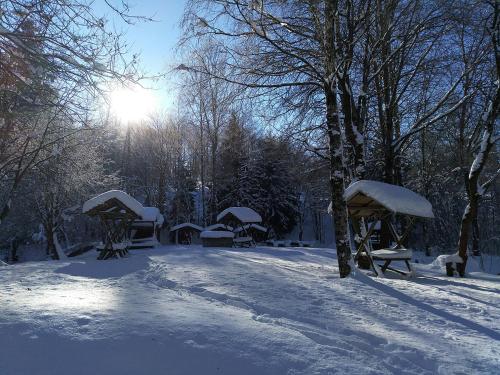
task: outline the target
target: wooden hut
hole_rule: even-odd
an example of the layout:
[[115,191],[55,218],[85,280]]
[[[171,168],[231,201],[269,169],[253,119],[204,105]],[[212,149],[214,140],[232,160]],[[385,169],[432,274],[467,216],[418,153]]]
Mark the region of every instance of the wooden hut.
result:
[[101,243],[96,247],[100,253],[97,259],[107,259],[126,255],[130,246],[130,227],[135,220],[142,219],[143,209],[143,205],[126,193],[118,190],[111,190],[88,200],[84,204],[82,208],[82,212],[91,216],[96,216],[101,220],[103,232],[103,238]]
[[200,243],[200,234],[203,230],[202,227],[195,224],[189,223],[183,223],[174,226],[170,228],[170,239],[172,243],[189,245],[193,243]]
[[[391,263],[395,261],[401,261],[405,263],[410,274],[414,274],[410,261],[412,257],[412,250],[404,248],[404,243],[410,232],[412,226],[417,218],[434,218],[432,206],[428,200],[416,193],[403,187],[370,180],[361,180],[350,185],[346,190],[344,196],[352,223],[355,231],[361,239],[354,259],[360,265],[365,258],[377,276],[382,276],[387,269],[405,275],[409,273],[390,267]],[[378,221],[391,219],[395,215],[400,215],[406,217],[408,221],[405,231],[400,235],[393,224],[389,223],[391,234],[394,240],[394,244],[391,248],[374,250],[371,242],[371,238]],[[376,261],[384,261],[382,265]],[[371,225],[366,226],[369,220]]]

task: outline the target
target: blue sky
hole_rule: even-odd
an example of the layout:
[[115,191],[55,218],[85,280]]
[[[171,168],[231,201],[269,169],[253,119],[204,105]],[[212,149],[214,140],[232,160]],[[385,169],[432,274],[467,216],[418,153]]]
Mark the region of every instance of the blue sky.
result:
[[[180,34],[179,24],[184,10],[186,0],[129,0],[132,14],[152,17],[157,21],[153,22],[137,21],[135,25],[128,25],[114,12],[105,4],[104,0],[95,0],[94,8],[97,15],[103,14],[116,29],[123,32],[131,51],[140,53],[141,68],[150,74],[163,73],[171,67],[175,60],[175,47]],[[169,107],[173,105],[172,86],[168,81],[162,80],[154,85],[162,107]],[[118,8],[122,0],[107,0]]]

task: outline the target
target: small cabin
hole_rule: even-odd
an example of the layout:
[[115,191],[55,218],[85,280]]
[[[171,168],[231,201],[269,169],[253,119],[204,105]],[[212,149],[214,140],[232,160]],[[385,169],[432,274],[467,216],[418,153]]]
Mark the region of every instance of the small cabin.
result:
[[189,223],[181,223],[170,228],[170,242],[177,244],[182,244],[187,245],[200,243],[200,234],[203,230],[202,227],[195,224]]

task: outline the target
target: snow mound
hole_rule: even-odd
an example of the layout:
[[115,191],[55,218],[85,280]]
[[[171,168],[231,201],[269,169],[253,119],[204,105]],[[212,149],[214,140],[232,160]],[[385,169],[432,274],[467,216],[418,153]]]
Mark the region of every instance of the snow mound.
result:
[[[431,263],[431,267],[440,270],[444,273],[446,272],[446,263],[450,262],[455,263],[461,263],[463,262],[461,258],[458,254],[446,255],[440,255]],[[466,268],[466,273],[475,272],[485,272],[479,261],[473,257],[469,256],[467,261]]]
[[239,220],[244,223],[258,223],[262,222],[262,218],[257,212],[250,208],[246,207],[231,207],[222,211],[217,217],[217,221],[221,221],[226,215],[231,214]]
[[200,235],[201,238],[234,238],[234,233],[229,231],[202,231]]
[[118,200],[127,207],[139,216],[142,217],[143,213],[143,208],[142,204],[132,197],[126,193],[122,191],[118,190],[111,190],[90,199],[83,204],[82,211],[84,214],[112,199]]
[[345,190],[344,197],[347,202],[349,200],[359,193],[363,194],[376,201],[392,212],[427,218],[434,218],[431,203],[424,197],[406,188],[377,181],[367,180],[361,180],[352,184]]

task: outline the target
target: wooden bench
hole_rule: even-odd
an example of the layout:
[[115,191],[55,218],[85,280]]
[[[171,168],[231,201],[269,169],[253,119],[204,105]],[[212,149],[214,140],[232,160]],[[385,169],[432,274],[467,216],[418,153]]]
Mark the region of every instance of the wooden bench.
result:
[[[377,276],[383,276],[379,274],[379,268],[382,274],[388,269],[394,272],[404,275],[409,276],[413,276],[415,272],[410,262],[412,258],[412,250],[403,248],[395,249],[397,248],[389,248],[387,249],[382,249],[369,251],[369,255],[365,252],[362,253],[362,255],[368,255],[372,264],[374,269]],[[408,272],[405,272],[390,266],[392,261],[403,261],[406,265],[408,269]],[[377,261],[383,261],[384,263],[382,265],[374,263]]]

